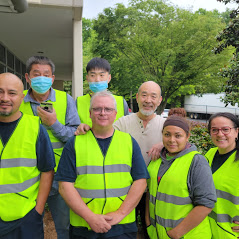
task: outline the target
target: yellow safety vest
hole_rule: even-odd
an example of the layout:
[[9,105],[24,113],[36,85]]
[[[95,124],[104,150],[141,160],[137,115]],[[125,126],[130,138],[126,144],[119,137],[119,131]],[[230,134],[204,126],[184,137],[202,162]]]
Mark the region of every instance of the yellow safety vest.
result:
[[[92,122],[91,120],[89,111],[90,107],[90,101],[91,97],[90,94],[86,94],[86,95],[78,97],[77,98],[77,108],[78,114],[82,123],[89,125],[91,128],[92,126]],[[124,116],[124,105],[123,98],[124,97],[120,96],[113,95],[116,101],[117,105],[117,113],[115,121],[119,119],[120,117]]]
[[[189,213],[194,207],[190,198],[187,183],[187,179],[189,170],[195,154],[200,154],[196,151],[193,151],[176,159],[167,171],[162,177],[158,184],[158,173],[162,160],[151,161],[148,167],[150,178],[148,181],[148,185],[150,196],[149,208],[150,214],[151,227],[150,232],[151,233],[150,238],[154,239],[158,237],[160,239],[168,239],[167,231],[168,231],[177,226]],[[208,216],[199,224],[199,225],[187,233],[182,237],[185,239],[211,239],[211,233]],[[154,236],[157,234],[157,237]]]
[[[106,214],[115,211],[120,207],[127,195],[133,182],[131,175],[132,161],[132,140],[129,134],[115,130],[112,139],[105,157],[102,153],[97,141],[91,131],[89,131],[84,135],[75,136],[76,167],[77,173],[77,178],[74,185],[83,200],[91,211],[97,214]],[[87,227],[90,231],[91,229],[86,221],[71,210],[70,213],[70,221],[72,226],[79,227]],[[122,220],[119,224],[131,223],[135,222],[135,210],[134,210]]]
[[[65,125],[66,112],[67,108],[67,93],[62,91],[56,90],[54,88],[56,98],[56,102],[55,100],[54,102],[49,100],[45,102],[50,102],[53,104],[53,108],[55,109],[57,117],[57,119],[61,124]],[[48,134],[52,145],[55,157],[56,167],[55,166],[55,171],[57,171],[57,168],[59,163],[60,157],[62,153],[64,147],[64,143],[58,139],[54,136],[50,129],[47,129]],[[23,101],[20,107],[20,111],[26,114],[33,115],[34,115],[32,110],[30,102],[25,103],[24,100]],[[24,92],[25,96],[26,95],[28,91],[26,89]]]
[[34,116],[24,115],[19,121],[13,133],[4,147],[0,139],[0,151],[1,152],[0,159],[0,218],[4,221],[13,221],[22,218],[31,210],[35,207],[39,188],[40,172],[37,167],[36,145],[39,133],[39,118]]
[[[232,231],[231,227],[238,226],[237,224],[233,223],[233,221],[239,221],[239,161],[234,162],[236,153],[235,151],[223,164],[220,168],[213,173],[213,178],[216,190],[217,196],[217,201],[213,210],[209,215],[213,239],[234,239],[239,237],[239,233]],[[210,149],[205,156],[209,160],[209,164],[211,167],[216,151],[217,153],[218,147]]]

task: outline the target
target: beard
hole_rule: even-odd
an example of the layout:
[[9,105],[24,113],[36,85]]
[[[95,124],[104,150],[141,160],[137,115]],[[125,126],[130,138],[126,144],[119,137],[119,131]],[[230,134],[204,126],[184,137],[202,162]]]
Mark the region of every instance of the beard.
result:
[[3,112],[5,111],[1,112],[0,110],[0,116],[6,117],[11,115],[13,113],[11,112]]
[[154,113],[156,109],[148,111],[142,110],[144,109],[139,109],[139,110],[142,114],[146,116],[150,116],[150,115],[154,114]]

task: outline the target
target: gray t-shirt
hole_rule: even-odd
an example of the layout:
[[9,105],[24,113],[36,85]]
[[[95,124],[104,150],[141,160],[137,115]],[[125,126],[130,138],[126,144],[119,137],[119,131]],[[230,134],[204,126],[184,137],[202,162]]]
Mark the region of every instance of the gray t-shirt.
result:
[[[189,170],[187,181],[188,188],[190,197],[194,206],[198,206],[199,205],[204,206],[210,208],[214,208],[214,205],[217,200],[215,187],[213,181],[211,170],[209,165],[205,157],[200,154],[196,154],[193,160]],[[170,160],[166,160],[166,150],[164,147],[161,152],[161,158],[162,162],[158,173],[158,177],[162,177],[165,173],[170,167],[176,159],[188,153],[193,151],[197,151],[196,146],[192,144],[184,150],[182,151]]]

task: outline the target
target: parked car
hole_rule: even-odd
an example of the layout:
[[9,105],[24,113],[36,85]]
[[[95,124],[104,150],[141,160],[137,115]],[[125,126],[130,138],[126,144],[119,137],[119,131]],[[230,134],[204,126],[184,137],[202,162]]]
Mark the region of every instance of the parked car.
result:
[[164,110],[161,115],[163,118],[167,118],[168,117],[169,109],[164,109]]

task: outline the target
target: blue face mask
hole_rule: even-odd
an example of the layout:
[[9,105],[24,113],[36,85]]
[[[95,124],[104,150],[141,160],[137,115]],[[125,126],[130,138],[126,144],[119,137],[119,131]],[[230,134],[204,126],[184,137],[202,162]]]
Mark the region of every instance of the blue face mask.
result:
[[36,92],[39,94],[43,94],[47,92],[50,88],[52,85],[52,78],[43,76],[40,76],[30,79],[31,81],[31,88]]
[[94,93],[102,91],[108,88],[108,81],[101,81],[99,82],[89,82],[89,86],[90,90],[94,92]]

